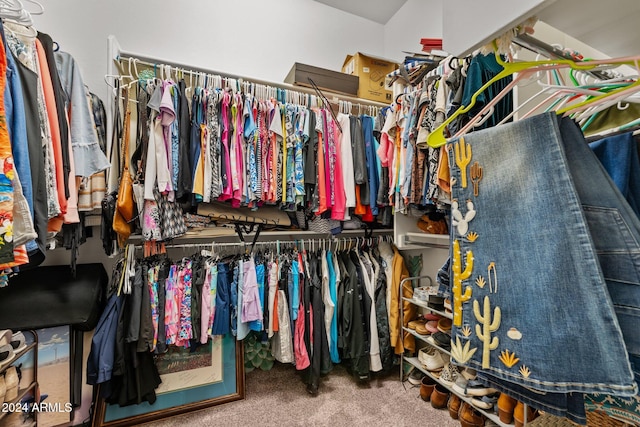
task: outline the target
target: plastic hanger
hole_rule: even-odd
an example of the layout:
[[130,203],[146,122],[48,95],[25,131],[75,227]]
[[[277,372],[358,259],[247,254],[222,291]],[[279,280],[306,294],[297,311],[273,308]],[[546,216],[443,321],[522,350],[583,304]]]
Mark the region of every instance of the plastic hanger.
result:
[[[557,68],[569,68],[580,70],[588,70],[604,64],[633,64],[638,57],[629,57],[614,59],[590,61],[577,63],[574,61],[566,59],[559,59],[539,61],[506,62],[496,53],[496,62],[504,68],[501,71],[488,81],[472,95],[471,101],[468,105],[460,107],[439,126],[430,133],[427,140],[428,145],[434,148],[440,147],[447,142],[444,133],[445,129],[459,116],[471,110],[475,104],[478,96],[494,83],[506,77],[529,70],[529,72],[546,70],[552,67]],[[494,40],[494,47],[497,52],[497,46]],[[575,106],[579,108],[581,105]]]

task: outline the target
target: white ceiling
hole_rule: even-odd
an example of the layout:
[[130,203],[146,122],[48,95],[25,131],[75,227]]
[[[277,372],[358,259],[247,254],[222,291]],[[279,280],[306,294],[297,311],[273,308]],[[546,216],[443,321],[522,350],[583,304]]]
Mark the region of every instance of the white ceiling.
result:
[[640,20],[640,0],[609,0],[605,1],[593,0],[562,0],[554,3],[536,15],[542,20],[560,30],[612,57],[640,54],[640,32],[637,27]]
[[382,24],[386,24],[391,17],[405,4],[407,0],[315,0],[315,1],[370,20]]

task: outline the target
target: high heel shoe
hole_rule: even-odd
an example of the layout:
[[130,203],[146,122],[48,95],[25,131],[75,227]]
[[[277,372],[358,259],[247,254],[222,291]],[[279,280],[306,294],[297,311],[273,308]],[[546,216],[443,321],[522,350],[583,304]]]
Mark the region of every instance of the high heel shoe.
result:
[[516,405],[517,401],[513,398],[504,393],[501,393],[497,403],[498,410],[499,416],[500,421],[506,424],[511,424],[513,421],[513,417],[514,409]]
[[[525,419],[525,406],[522,402],[518,401],[514,409],[513,416],[515,423],[515,427],[523,427]],[[527,424],[537,418],[538,414],[537,410],[527,405],[526,418]]]

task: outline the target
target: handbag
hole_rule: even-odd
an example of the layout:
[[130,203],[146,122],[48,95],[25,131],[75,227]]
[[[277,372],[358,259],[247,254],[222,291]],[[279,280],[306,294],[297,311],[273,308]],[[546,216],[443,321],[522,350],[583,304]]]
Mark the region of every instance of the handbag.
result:
[[129,124],[130,114],[128,107],[128,99],[127,92],[124,91],[127,109],[126,110],[124,120],[124,129],[121,141],[121,155],[120,162],[122,166],[120,178],[120,184],[116,200],[116,206],[113,219],[112,227],[118,236],[118,246],[123,247],[128,239],[132,232],[132,226],[131,222],[135,217],[135,203],[133,193],[133,185],[128,166],[129,159],[128,152],[130,122]]
[[121,164],[123,164],[120,180],[117,203],[117,210],[125,221],[128,222],[132,221],[135,217],[135,203],[133,191],[133,182],[129,170],[129,138],[130,118],[131,112],[127,109],[125,116],[125,122],[122,140],[122,150],[123,154]]

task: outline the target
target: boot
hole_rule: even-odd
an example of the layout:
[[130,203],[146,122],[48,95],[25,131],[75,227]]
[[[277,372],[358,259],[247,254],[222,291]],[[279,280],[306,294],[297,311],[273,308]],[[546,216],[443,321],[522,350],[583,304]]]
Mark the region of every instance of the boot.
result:
[[459,415],[459,420],[462,427],[483,427],[486,419],[485,417],[473,408],[469,403],[463,402],[460,408]]
[[433,379],[428,376],[423,376],[420,389],[420,396],[423,401],[430,401],[436,383]]
[[449,391],[443,386],[439,384],[436,384],[431,397],[431,404],[433,408],[438,409],[442,409],[446,407],[449,396]]
[[513,398],[504,393],[501,393],[497,403],[499,416],[500,421],[506,424],[511,424],[513,421],[513,414],[517,401]]
[[[525,418],[524,404],[522,402],[518,401],[514,409],[513,416],[515,423],[515,427],[523,427]],[[526,410],[527,415],[526,419],[527,423],[531,422],[538,416],[538,412],[534,409],[527,405],[527,412]]]
[[447,406],[450,415],[452,419],[458,419],[459,417],[459,412],[461,404],[461,400],[457,394],[453,393],[452,393],[449,399]]

